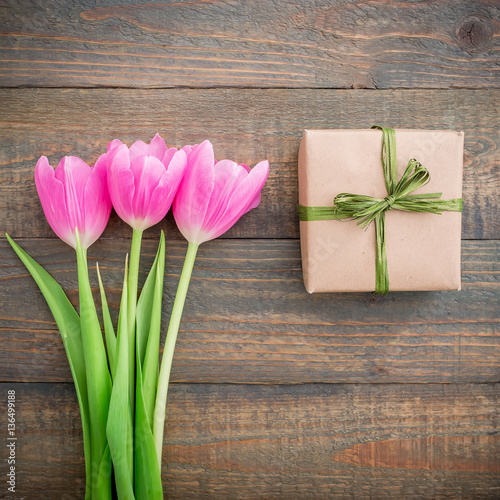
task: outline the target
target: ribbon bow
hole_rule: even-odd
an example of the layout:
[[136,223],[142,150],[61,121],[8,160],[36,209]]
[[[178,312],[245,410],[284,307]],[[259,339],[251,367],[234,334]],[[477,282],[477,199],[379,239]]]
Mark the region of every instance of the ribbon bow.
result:
[[356,220],[358,225],[366,229],[374,220],[376,237],[376,283],[375,294],[387,294],[389,290],[389,282],[385,244],[385,211],[395,209],[411,212],[422,212],[440,214],[444,211],[462,211],[462,199],[441,200],[442,193],[410,194],[429,183],[430,177],[428,170],[415,159],[410,159],[404,173],[401,178],[397,181],[397,164],[395,131],[391,128],[372,126],[383,131],[382,154],[382,164],[387,195],[384,199],[369,196],[346,193],[339,194],[335,197],[333,206],[327,207],[307,207],[299,205],[299,217],[301,221],[344,219]]

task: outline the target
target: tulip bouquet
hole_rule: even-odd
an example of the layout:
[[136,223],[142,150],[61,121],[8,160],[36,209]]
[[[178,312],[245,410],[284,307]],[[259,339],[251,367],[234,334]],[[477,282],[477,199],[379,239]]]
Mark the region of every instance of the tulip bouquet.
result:
[[[86,471],[86,499],[111,500],[114,488],[119,499],[162,499],[161,463],[166,400],[175,345],[189,283],[199,245],[224,233],[244,214],[259,204],[260,194],[269,172],[268,161],[259,162],[253,169],[229,160],[216,161],[210,141],[180,149],[168,148],[158,133],[149,144],[137,140],[130,148],[118,140],[113,140],[92,168],[77,157],[64,157],[55,170],[43,155],[36,165],[35,180],[45,216],[56,234],[76,251],[79,293],[79,314],[57,282],[7,235],[8,240],[37,283],[50,308],[60,332],[71,369],[81,413]],[[109,219],[111,207],[132,229],[130,256],[126,256],[118,325],[113,326],[98,265],[97,271],[102,307],[102,332],[89,281],[87,250],[101,235]],[[165,238],[162,230],[156,257],[138,298],[138,275],[143,231],[162,220],[172,205],[174,217],[181,232],[189,244],[172,311],[160,366],[159,356],[162,296],[165,253]]]

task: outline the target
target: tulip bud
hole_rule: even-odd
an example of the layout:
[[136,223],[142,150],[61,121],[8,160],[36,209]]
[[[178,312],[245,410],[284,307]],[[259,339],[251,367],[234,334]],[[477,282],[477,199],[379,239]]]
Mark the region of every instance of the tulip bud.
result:
[[212,143],[205,141],[190,150],[187,161],[187,167],[174,201],[173,212],[178,228],[189,242],[199,244],[218,237],[232,227],[245,213],[259,205],[260,201],[260,194],[269,173],[269,163],[265,161],[260,162],[252,169],[242,164],[238,164],[230,160],[222,160],[215,163]]
[[54,231],[61,239],[76,249],[76,229],[78,231],[82,247],[86,249],[98,239],[104,230],[109,219],[111,208],[111,202],[108,191],[107,180],[106,155],[102,155],[92,169],[84,161],[77,157],[67,156],[62,159],[56,169],[50,166],[47,158],[43,156],[38,160],[35,171],[35,180],[37,189],[46,218]]
[[108,186],[113,206],[118,215],[135,230],[142,231],[160,222],[165,216],[171,205],[186,168],[186,153],[182,150],[167,147],[163,139],[157,133],[149,145],[137,140],[130,148],[116,139],[109,144],[107,156],[108,166]]

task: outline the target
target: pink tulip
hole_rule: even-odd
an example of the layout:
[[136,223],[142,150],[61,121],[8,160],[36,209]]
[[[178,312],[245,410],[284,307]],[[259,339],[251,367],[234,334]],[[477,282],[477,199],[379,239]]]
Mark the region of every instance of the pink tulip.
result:
[[142,141],[137,141],[129,148],[119,140],[112,141],[108,146],[108,186],[114,209],[121,218],[134,229],[141,231],[156,224],[164,218],[171,205],[186,168],[187,157],[185,151],[167,147],[164,140],[157,133],[148,146]]
[[77,157],[67,156],[62,159],[55,170],[44,155],[38,160],[35,171],[35,180],[37,189],[46,218],[54,231],[61,239],[76,249],[76,230],[78,230],[80,240],[83,248],[88,248],[98,239],[104,230],[109,219],[111,208],[111,202],[108,191],[107,180],[106,155],[102,155],[92,169],[84,161]]
[[226,160],[215,162],[212,144],[208,140],[200,144],[191,148],[189,152],[186,172],[177,193],[173,207],[173,213],[178,227],[185,238],[192,243],[199,244],[218,237],[234,225],[242,215],[260,204],[260,194],[269,173],[269,161],[263,161],[259,163],[252,169],[245,165]]

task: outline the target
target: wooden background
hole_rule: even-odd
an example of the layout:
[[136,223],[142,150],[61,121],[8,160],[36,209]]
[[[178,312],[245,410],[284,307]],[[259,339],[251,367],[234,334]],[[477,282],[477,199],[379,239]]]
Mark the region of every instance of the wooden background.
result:
[[[500,498],[500,426],[499,255],[499,171],[500,5],[498,0],[366,1],[338,0],[200,0],[196,1],[72,0],[3,0],[0,5],[0,229],[9,233],[63,285],[73,303],[77,303],[76,264],[73,250],[57,239],[43,217],[33,179],[35,161],[44,153],[55,166],[61,157],[71,153],[93,163],[111,139],[149,141],[158,130],[170,145],[179,146],[211,138],[218,158],[227,157],[252,165],[267,157],[272,167],[260,207],[244,217],[225,237],[200,247],[175,356],[166,425],[163,474],[166,491],[171,499],[439,499]],[[365,128],[376,122],[398,127],[465,130],[462,292],[391,293],[381,298],[368,293],[307,295],[302,283],[297,214],[297,152],[303,128]],[[0,240],[0,408],[2,475],[0,498],[8,498],[5,474],[7,389],[17,390],[17,494],[11,498],[83,499],[84,469],[79,410],[60,336],[41,294],[2,236]],[[89,250],[95,292],[95,263],[99,261],[116,318],[123,260],[129,246],[130,230],[114,213],[102,239]],[[168,319],[186,245],[169,216],[160,226],[168,231],[164,312]],[[143,270],[153,261],[159,226],[147,230]]]

